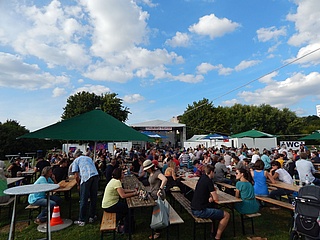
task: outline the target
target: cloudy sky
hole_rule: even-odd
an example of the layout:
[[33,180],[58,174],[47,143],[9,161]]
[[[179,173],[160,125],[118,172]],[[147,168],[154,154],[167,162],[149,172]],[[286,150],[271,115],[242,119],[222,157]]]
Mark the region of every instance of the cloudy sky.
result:
[[0,123],[12,118],[32,131],[54,123],[60,120],[68,97],[80,91],[89,91],[98,95],[108,92],[116,93],[130,109],[128,124],[158,119],[167,121],[172,117],[182,114],[188,105],[205,98],[212,100],[215,106],[231,106],[235,103],[259,105],[265,103],[279,108],[288,107],[299,116],[316,115],[316,105],[320,103],[320,5],[318,0],[267,0],[263,1],[249,0],[176,0],[172,1],[148,0],[98,0],[58,1],[0,0]]

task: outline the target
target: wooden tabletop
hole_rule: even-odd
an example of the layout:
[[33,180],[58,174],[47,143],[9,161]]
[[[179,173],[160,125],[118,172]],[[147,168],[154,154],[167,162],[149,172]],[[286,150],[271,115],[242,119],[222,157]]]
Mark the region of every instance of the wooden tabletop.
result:
[[[153,198],[152,198],[149,193],[147,200],[140,200],[138,196],[135,196],[130,198],[126,198],[127,203],[129,208],[149,207],[155,206],[156,204]],[[145,189],[144,185],[133,175],[129,175],[131,176],[126,176],[122,179],[122,183],[123,183],[125,189],[134,189],[138,183],[138,185],[139,189],[144,190],[146,190]]]
[[22,174],[26,175],[31,174],[29,175],[34,174],[37,173],[33,170],[35,169],[28,169],[28,171],[23,171]]
[[[220,199],[216,202],[219,204],[225,204],[232,203],[241,202],[243,201],[239,198],[236,198],[236,197],[221,191],[217,191],[218,199]],[[188,187],[193,190],[195,190],[197,182],[198,181],[181,181],[181,183],[182,183]]]
[[7,178],[7,184],[9,185],[24,179],[24,177],[16,177],[12,178]]
[[195,176],[189,177],[191,176],[186,177],[188,176],[184,176],[181,178],[187,181],[192,180],[198,181],[199,179],[199,177]]
[[300,188],[300,186],[296,185],[288,184],[280,181],[276,181],[276,183],[273,183],[269,182],[268,184],[271,186],[279,188],[293,191],[298,192]]
[[63,180],[59,182],[59,185],[60,187],[54,191],[59,192],[63,192],[70,191],[77,183],[75,178],[71,178],[71,179],[68,180],[70,181]]

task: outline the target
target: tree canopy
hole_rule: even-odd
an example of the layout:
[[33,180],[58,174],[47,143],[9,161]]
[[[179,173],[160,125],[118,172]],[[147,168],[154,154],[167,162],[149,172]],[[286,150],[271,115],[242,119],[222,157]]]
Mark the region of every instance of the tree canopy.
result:
[[320,120],[317,116],[299,117],[292,111],[287,108],[279,109],[266,104],[263,104],[259,106],[236,104],[231,107],[216,107],[206,98],[187,106],[186,111],[179,117],[179,121],[187,125],[187,138],[191,137],[195,134],[206,134],[215,132],[228,134],[229,135],[246,131],[251,129],[255,129],[261,131],[276,135],[290,135],[304,133],[310,133],[315,130],[320,129]]
[[119,120],[125,122],[128,118],[129,108],[123,106],[123,100],[117,97],[117,94],[113,93],[109,93],[103,94],[99,96],[94,93],[84,92],[74,94],[67,99],[67,103],[65,107],[64,106],[64,111],[62,115],[62,119],[67,119],[89,111],[93,110],[98,107],[99,107],[105,112],[109,114]]

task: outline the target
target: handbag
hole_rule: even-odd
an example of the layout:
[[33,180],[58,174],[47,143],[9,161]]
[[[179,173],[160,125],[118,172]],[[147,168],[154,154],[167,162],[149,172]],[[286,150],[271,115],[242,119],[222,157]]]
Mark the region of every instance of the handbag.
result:
[[152,217],[150,227],[153,229],[159,229],[167,227],[169,224],[169,206],[168,202],[163,200],[159,197],[157,197],[159,198],[155,201],[157,205],[153,207]]

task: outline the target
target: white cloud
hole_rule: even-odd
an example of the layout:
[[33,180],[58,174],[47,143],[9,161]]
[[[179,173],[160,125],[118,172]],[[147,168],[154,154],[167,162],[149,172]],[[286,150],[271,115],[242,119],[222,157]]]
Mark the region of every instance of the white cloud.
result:
[[234,71],[232,70],[234,69],[230,68],[221,67],[220,69],[219,67],[218,74],[221,75],[229,75]]
[[83,91],[87,92],[94,93],[97,95],[105,94],[111,92],[110,88],[100,85],[95,85],[87,84],[82,87],[75,89],[73,93],[69,95],[73,95],[75,94]]
[[234,31],[241,25],[239,24],[230,20],[226,18],[221,18],[221,19],[217,17],[213,14],[209,14],[211,15],[207,15],[200,18],[198,23],[194,24],[193,25],[189,27],[189,31],[201,35],[208,35],[212,39],[223,36],[224,35]]
[[201,75],[197,75],[187,74],[181,73],[180,75],[173,77],[173,79],[183,82],[192,83],[196,83],[200,82],[205,78]]
[[57,87],[53,89],[52,94],[53,92],[52,96],[55,97],[59,97],[66,94],[67,93],[65,89],[63,88],[62,88]]
[[[68,68],[80,68],[91,62],[84,45],[79,42],[79,38],[84,36],[88,30],[87,26],[82,26],[79,22],[83,19],[78,19],[79,16],[70,15],[72,12],[75,13],[79,12],[79,7],[75,7],[77,10],[71,11],[72,7],[68,6],[68,12],[62,7],[60,2],[56,0],[53,0],[49,5],[38,8],[34,6],[21,5],[19,8],[10,7],[11,12],[5,13],[5,18],[10,18],[10,15],[18,17],[18,21],[16,25],[18,26],[20,21],[25,23],[22,24],[24,28],[10,29],[5,37],[0,31],[0,41],[1,41],[12,46],[16,52],[25,55],[31,55],[45,61],[50,68],[58,65],[66,66]],[[0,29],[6,23],[0,22]],[[14,8],[16,12],[12,12]]]
[[241,71],[245,69],[256,65],[260,63],[262,61],[256,60],[252,60],[248,61],[244,60],[240,62],[235,68],[236,71]]
[[147,26],[148,13],[144,11],[139,7],[138,7],[134,1],[128,1],[110,0],[106,1],[102,0],[98,0],[94,1],[82,1],[82,2],[88,10],[90,15],[90,21],[92,22],[93,30],[93,34],[91,50],[94,55],[99,57],[106,58],[110,53],[119,52],[130,49],[136,45],[144,42],[146,39],[148,31]]
[[320,5],[318,0],[304,0],[302,1],[294,1],[297,5],[297,13],[292,13],[287,15],[287,20],[294,22],[297,33],[292,36],[289,40],[288,43],[294,46],[299,46],[302,44],[310,44],[319,42],[320,36],[320,23],[319,19],[320,13]]
[[139,94],[132,94],[130,95],[126,95],[123,97],[123,101],[126,103],[136,103],[144,100],[144,97]]
[[209,63],[202,63],[196,67],[198,73],[203,74],[209,73],[208,72],[213,70],[217,70],[219,75],[230,75],[233,71],[233,69],[231,68],[227,68],[222,65],[223,64],[213,65]]
[[41,88],[49,88],[53,87],[57,85],[68,85],[71,80],[67,77],[62,75],[60,76],[54,76],[47,72],[42,72],[38,65],[25,63],[21,57],[14,55],[8,53],[0,52],[0,86],[7,87],[24,89],[33,90]]
[[222,66],[223,65],[217,66],[215,66],[209,63],[202,63],[196,67],[198,73],[202,74],[206,74],[208,72],[216,69],[220,69]]
[[190,42],[190,38],[187,33],[176,32],[176,35],[171,39],[166,40],[165,44],[166,44],[172,47],[185,47],[189,46]]
[[265,103],[280,108],[289,107],[297,103],[307,96],[312,92],[313,95],[320,95],[320,88],[318,87],[320,80],[320,73],[316,72],[311,73],[306,75],[299,73],[294,74],[293,76],[282,81],[265,81],[264,82],[269,84],[265,87],[252,92],[248,91],[239,92],[238,96],[248,103],[253,104],[259,105]]
[[158,4],[153,3],[152,0],[138,0],[135,2],[141,2],[145,4],[150,7],[156,7]]
[[284,27],[277,28],[274,26],[267,28],[261,28],[256,31],[257,32],[258,40],[261,42],[266,42],[272,40],[276,40],[281,36],[286,36],[286,28]]
[[[305,57],[304,57],[296,62],[294,63],[297,64],[301,64],[307,67],[311,65],[316,65],[320,63],[320,43],[314,43],[316,44],[312,44],[305,46],[307,47],[303,47],[299,50],[297,55],[296,58],[299,58],[316,50],[318,50],[317,51]],[[288,59],[287,62],[293,61],[295,59]]]

